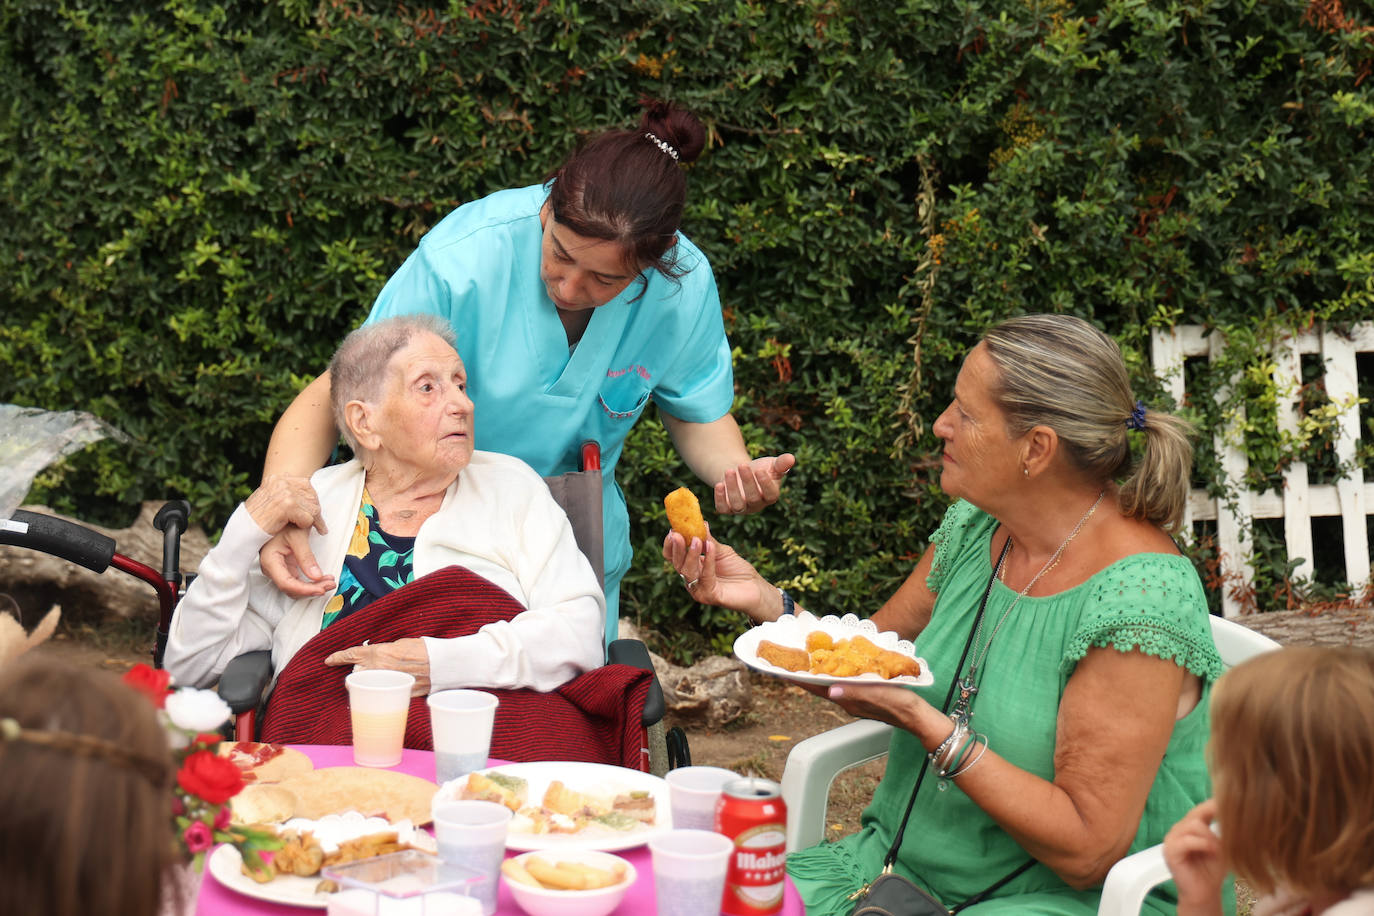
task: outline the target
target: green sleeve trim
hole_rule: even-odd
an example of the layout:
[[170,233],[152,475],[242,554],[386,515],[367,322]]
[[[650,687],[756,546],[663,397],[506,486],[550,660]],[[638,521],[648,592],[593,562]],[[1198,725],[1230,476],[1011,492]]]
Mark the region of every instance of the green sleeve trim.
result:
[[1123,653],[1138,651],[1151,656],[1170,660],[1208,682],[1214,682],[1224,670],[1209,633],[1204,639],[1194,627],[1159,619],[1142,612],[1133,614],[1123,614],[1085,627],[1075,634],[1065,648],[1061,667],[1067,674],[1093,648],[1112,647]]
[[934,594],[938,595],[950,567],[950,561],[959,550],[964,536],[978,517],[983,514],[970,503],[963,500],[958,500],[946,510],[940,525],[931,537],[931,543],[935,549],[931,568],[926,581],[927,588]]

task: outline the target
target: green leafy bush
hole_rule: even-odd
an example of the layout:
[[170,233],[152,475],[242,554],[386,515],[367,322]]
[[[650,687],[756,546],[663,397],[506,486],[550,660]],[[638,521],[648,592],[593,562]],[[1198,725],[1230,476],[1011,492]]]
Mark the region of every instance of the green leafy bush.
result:
[[[0,114],[0,309],[0,401],[93,411],[133,435],[136,447],[94,446],[40,480],[36,496],[90,518],[144,498],[183,493],[213,528],[256,481],[271,424],[428,228],[459,202],[538,180],[584,132],[632,123],[639,94],[670,97],[700,113],[710,129],[709,151],[691,169],[686,231],[713,259],[737,356],[738,416],[755,451],[798,454],[782,504],[760,516],[716,521],[715,530],[815,608],[870,613],[906,574],[942,511],[930,424],[947,401],[960,358],[986,325],[1015,312],[1057,310],[1091,318],[1120,339],[1148,397],[1148,329],[1200,322],[1231,342],[1227,363],[1202,376],[1187,409],[1211,428],[1237,398],[1263,398],[1264,344],[1283,330],[1374,315],[1374,208],[1371,204],[1374,32],[1367,17],[1331,0],[895,0],[889,4],[827,0],[480,1],[425,7],[340,0],[132,5],[10,0],[0,8],[0,78],[10,90]],[[646,420],[633,433],[620,474],[635,517],[636,563],[624,586],[624,612],[655,626],[680,653],[725,643],[740,625],[733,615],[692,606],[659,560],[663,493],[689,478],[659,425]],[[1256,428],[1246,442],[1268,487],[1295,450],[1273,428]],[[1235,369],[1253,381],[1220,401],[1214,396]],[[1262,559],[1283,579],[1283,550]],[[1205,444],[1199,470],[1216,469]]]

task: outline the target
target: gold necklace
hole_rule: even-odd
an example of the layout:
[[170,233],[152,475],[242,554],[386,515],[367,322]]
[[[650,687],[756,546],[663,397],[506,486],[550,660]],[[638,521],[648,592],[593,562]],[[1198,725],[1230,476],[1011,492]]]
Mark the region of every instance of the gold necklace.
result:
[[[980,617],[974,636],[975,649],[967,672],[959,682],[959,697],[950,718],[967,726],[972,716],[971,705],[978,691],[976,675],[990,649],[991,645],[1002,625],[1019,602],[1043,576],[1056,566],[1070,542],[1077,536],[1103,500],[1106,492],[1105,487],[1091,506],[1084,514],[1047,562],[1015,597],[993,628],[985,644],[978,650],[984,620]],[[999,558],[994,574],[999,579],[1003,573],[1003,564],[1013,542],[1008,535],[1008,547]]]

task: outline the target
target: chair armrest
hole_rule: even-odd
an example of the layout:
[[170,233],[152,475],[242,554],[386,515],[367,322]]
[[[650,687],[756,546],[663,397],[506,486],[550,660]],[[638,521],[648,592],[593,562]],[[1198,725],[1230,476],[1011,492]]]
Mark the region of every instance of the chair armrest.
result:
[[1144,899],[1154,887],[1170,879],[1171,874],[1165,862],[1162,845],[1155,845],[1123,858],[1111,868],[1105,880],[1098,910],[1099,916],[1136,916],[1140,913]]
[[892,733],[892,726],[871,720],[859,720],[806,739],[794,746],[787,758],[782,779],[782,794],[787,807],[786,851],[790,852],[817,844],[824,838],[825,822],[830,786],[840,772],[878,758],[887,753]]
[[[654,672],[654,668],[646,645],[639,640],[625,639],[616,639],[609,644],[607,652],[608,663],[624,664]],[[655,674],[646,697],[643,714],[643,723],[646,727],[655,724],[663,719],[666,709],[665,699],[660,685]]]
[[228,705],[235,715],[245,712],[256,710],[271,679],[272,667],[270,650],[259,650],[242,654],[232,659],[221,674],[217,689],[220,696]]

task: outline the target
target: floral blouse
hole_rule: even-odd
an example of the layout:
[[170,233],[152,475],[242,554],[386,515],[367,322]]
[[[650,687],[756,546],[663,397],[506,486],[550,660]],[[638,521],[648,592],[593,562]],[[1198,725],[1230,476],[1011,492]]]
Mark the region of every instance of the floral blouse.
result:
[[413,553],[416,538],[393,535],[383,531],[377,523],[377,511],[365,488],[356,523],[336,593],[326,606],[321,630],[413,580]]

